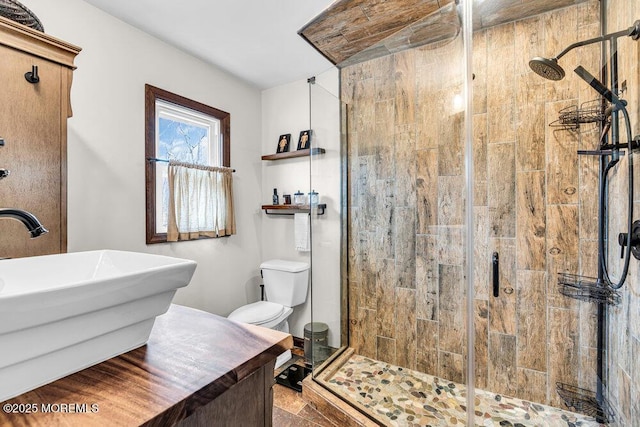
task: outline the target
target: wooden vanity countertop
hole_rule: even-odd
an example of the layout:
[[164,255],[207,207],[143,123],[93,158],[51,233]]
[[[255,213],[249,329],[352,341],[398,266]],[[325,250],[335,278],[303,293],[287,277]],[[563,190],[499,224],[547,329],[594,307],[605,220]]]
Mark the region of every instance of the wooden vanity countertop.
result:
[[222,317],[198,310],[172,304],[167,313],[157,318],[147,345],[121,355],[1,403],[0,426],[66,426],[170,426],[192,414],[197,409],[208,404],[234,385],[293,346],[292,335],[260,327],[236,323]]

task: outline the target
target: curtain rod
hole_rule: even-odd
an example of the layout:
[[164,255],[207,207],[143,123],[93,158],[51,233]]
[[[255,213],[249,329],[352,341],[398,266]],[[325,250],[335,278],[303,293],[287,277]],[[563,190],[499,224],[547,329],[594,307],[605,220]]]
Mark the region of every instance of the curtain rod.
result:
[[[167,159],[162,159],[150,157],[147,157],[146,160],[150,162],[164,162],[168,163],[170,161]],[[232,172],[236,172],[236,170],[234,169],[232,169]]]

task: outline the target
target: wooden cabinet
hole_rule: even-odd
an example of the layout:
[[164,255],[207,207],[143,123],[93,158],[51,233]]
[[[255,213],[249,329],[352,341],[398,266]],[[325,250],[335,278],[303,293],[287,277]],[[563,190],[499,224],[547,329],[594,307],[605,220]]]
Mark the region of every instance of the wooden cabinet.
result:
[[[33,240],[20,222],[4,218],[0,219],[0,257],[20,257],[65,252],[67,247],[67,206],[66,202],[67,176],[67,118],[71,116],[70,91],[74,66],[73,61],[81,49],[67,43],[4,18],[0,18],[0,130],[0,136],[4,141],[4,146],[0,148],[0,168],[10,170],[8,178],[0,180],[0,208],[15,208],[30,211],[50,232]],[[25,77],[25,73],[31,72],[33,65],[37,67],[39,82],[31,84]]]
[[193,414],[177,423],[174,427],[200,427],[215,426],[219,427],[256,426],[262,426],[267,427],[272,425],[273,393],[275,359],[274,359],[234,385],[214,400],[198,409]]

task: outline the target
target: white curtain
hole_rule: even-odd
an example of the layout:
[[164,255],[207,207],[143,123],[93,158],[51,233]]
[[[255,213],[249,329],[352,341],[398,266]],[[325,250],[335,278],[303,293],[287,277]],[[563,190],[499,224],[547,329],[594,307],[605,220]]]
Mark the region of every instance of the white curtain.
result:
[[218,237],[231,235],[236,233],[232,188],[232,169],[224,167],[213,167],[170,161],[168,170],[169,196],[169,203],[167,241],[191,240],[203,237]]

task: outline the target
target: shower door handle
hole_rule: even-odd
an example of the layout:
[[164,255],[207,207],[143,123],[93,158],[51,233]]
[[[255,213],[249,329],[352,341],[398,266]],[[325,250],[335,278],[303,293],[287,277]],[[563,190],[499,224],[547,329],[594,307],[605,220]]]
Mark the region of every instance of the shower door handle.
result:
[[494,252],[492,258],[492,268],[493,290],[493,296],[498,298],[499,294],[499,256],[498,252]]

